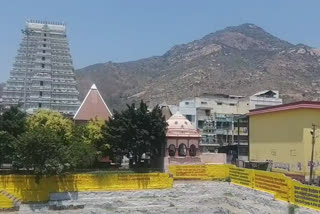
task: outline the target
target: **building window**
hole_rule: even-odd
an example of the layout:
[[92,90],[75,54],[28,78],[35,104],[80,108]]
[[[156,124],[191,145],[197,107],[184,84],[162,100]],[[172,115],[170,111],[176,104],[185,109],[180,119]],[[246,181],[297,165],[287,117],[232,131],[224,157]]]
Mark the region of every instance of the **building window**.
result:
[[207,102],[202,101],[201,104],[207,104]]
[[199,120],[198,123],[198,128],[202,129],[204,124],[204,121],[203,120]]
[[190,147],[189,152],[190,156],[196,156],[196,146],[192,144]]
[[187,149],[186,145],[182,143],[182,144],[179,145],[178,155],[181,156],[186,156],[187,150]]
[[40,97],[42,97],[42,93],[44,92],[40,91],[39,94]]
[[233,103],[228,104],[231,106],[235,106],[235,104]]
[[206,109],[205,112],[206,116],[210,116],[211,111],[209,110],[211,109]]
[[46,51],[44,50],[41,52],[46,53]]
[[185,105],[189,105],[189,102],[185,102]]
[[174,145],[172,143],[169,147],[169,156],[173,157],[174,156],[175,156],[176,149]]
[[192,122],[192,115],[185,115],[187,119],[191,122]]
[[42,60],[45,61],[45,57],[42,57]]
[[41,67],[44,68],[45,68],[45,64],[42,64]]
[[38,108],[41,108],[42,107],[42,103],[39,103],[38,106]]
[[296,151],[297,150],[294,149],[290,150],[290,156],[296,156]]
[[43,40],[46,41],[46,39]]
[[222,105],[222,103],[220,102],[218,102],[217,105]]
[[46,44],[43,44],[43,47],[46,47]]
[[44,37],[48,36],[46,35],[48,34],[44,33]]
[[44,82],[42,81],[40,81],[40,86],[43,86],[44,84]]

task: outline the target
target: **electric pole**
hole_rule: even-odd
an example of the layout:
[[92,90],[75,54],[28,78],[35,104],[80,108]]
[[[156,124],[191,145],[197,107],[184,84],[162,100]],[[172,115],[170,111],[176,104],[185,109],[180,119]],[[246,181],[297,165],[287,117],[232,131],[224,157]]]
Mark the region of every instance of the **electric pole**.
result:
[[311,156],[310,169],[309,182],[310,186],[312,184],[313,170],[313,164],[314,166],[313,161],[314,152],[315,138],[315,131],[316,125],[314,124],[312,124],[312,132],[311,130],[312,138],[312,147]]

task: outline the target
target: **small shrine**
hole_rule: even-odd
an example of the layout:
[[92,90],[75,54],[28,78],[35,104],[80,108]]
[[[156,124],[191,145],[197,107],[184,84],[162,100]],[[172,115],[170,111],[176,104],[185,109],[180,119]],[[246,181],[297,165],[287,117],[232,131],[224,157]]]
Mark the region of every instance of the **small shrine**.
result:
[[197,157],[200,155],[199,146],[201,136],[198,130],[194,128],[190,121],[184,116],[179,112],[177,112],[167,120],[168,125],[166,135],[167,139],[166,150],[166,157],[171,158],[180,158]]

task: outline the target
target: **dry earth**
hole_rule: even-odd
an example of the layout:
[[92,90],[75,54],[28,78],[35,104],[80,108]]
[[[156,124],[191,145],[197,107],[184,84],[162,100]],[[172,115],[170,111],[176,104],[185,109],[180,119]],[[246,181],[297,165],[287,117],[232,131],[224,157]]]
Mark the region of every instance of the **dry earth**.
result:
[[[194,181],[180,181],[174,183],[174,188],[163,190],[131,191],[107,192],[79,192],[77,200],[59,202],[59,205],[84,205],[84,209],[68,210],[48,210],[48,204],[42,204],[22,205],[19,212],[9,212],[12,213],[21,213],[25,214],[34,213],[49,213],[53,214],[72,213],[100,214],[105,213],[133,213],[137,214],[146,213],[181,213],[196,214],[200,213],[204,214],[208,213],[221,214],[285,214],[289,213],[289,204],[285,202],[274,200],[272,195],[254,190],[231,184],[226,182]],[[320,212],[302,207],[296,207],[294,213],[301,214],[312,214]]]

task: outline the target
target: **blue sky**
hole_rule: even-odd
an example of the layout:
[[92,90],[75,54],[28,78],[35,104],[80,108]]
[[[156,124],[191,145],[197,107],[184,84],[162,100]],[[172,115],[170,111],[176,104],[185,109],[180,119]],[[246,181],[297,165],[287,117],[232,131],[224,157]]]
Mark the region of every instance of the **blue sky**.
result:
[[21,31],[27,19],[34,19],[56,21],[64,21],[67,25],[68,36],[75,69],[96,63],[111,61],[121,62],[143,58],[162,54],[174,45],[188,42],[202,37],[207,34],[226,27],[247,23],[253,23],[262,27],[267,31],[281,38],[293,43],[301,43],[320,48],[320,29],[319,25],[320,15],[319,11],[320,1],[316,0],[301,1],[289,0],[268,0],[264,1],[248,0],[164,0],[116,0],[112,1],[106,0],[31,0],[27,1],[19,0],[2,0],[0,4],[0,82],[6,82],[22,36]]

